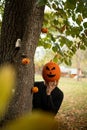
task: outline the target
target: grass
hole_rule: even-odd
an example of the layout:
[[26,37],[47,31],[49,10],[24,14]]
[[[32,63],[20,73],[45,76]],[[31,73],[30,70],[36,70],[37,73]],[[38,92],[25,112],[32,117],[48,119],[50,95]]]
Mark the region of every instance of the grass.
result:
[[64,99],[61,107],[59,112],[56,117],[57,119],[59,115],[61,117],[62,117],[63,122],[67,125],[67,130],[69,129],[70,130],[87,130],[87,81],[83,79],[82,79],[79,81],[78,81],[75,79],[65,78],[61,78],[59,85],[59,86],[62,90],[64,93]]
[[[75,80],[77,79],[65,78],[61,78],[59,82],[58,88],[59,87],[64,93],[64,99],[61,107],[58,114],[56,115],[56,119],[59,120],[61,119],[65,127],[65,128],[62,129],[65,130],[66,127],[66,130],[87,130],[87,79],[82,79],[79,81]],[[41,80],[43,79],[39,76],[36,76],[36,80]]]

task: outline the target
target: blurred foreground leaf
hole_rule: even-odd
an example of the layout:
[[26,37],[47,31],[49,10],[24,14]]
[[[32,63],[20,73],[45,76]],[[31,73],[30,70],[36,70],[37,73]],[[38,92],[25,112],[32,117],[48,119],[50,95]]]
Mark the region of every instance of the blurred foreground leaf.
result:
[[11,97],[12,97],[12,90],[14,89],[15,81],[15,72],[12,66],[8,65],[6,65],[0,68],[0,119],[2,117],[6,110]]
[[48,113],[38,112],[33,112],[35,113],[25,115],[22,117],[11,122],[9,122],[9,123],[6,127],[5,126],[3,130],[57,130],[57,123],[53,116],[49,115]]

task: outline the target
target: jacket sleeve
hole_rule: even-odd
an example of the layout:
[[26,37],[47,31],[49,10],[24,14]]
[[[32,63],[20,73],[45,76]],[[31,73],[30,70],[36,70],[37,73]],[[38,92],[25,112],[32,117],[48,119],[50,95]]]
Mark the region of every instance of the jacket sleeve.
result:
[[54,113],[52,114],[57,114],[58,111],[62,103],[63,99],[64,96],[62,91],[58,88],[56,87],[51,94],[52,95],[47,96],[47,107],[48,111]]

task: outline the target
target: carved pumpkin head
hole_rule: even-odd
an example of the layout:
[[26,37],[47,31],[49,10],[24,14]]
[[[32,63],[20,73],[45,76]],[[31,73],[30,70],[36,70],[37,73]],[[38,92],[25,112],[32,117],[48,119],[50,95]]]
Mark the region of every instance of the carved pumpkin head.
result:
[[61,74],[60,69],[58,65],[59,64],[54,63],[56,62],[51,61],[49,62],[48,63],[44,65],[42,72],[43,79],[47,82],[51,82],[58,81],[60,77]]

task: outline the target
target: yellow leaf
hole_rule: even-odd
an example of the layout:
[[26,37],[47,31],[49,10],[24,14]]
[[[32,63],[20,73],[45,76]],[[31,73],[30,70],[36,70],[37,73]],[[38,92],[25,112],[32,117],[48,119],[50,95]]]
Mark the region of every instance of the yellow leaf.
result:
[[2,66],[0,69],[0,117],[5,113],[5,109],[6,110],[10,99],[12,95],[12,90],[14,89],[15,81],[15,72],[13,67],[9,65],[4,65],[6,66]]
[[56,127],[58,126],[57,123],[52,115],[47,114],[49,113],[37,112],[33,112],[35,113],[25,115],[22,117],[11,122],[10,123],[10,124],[5,127],[4,130],[57,130]]

